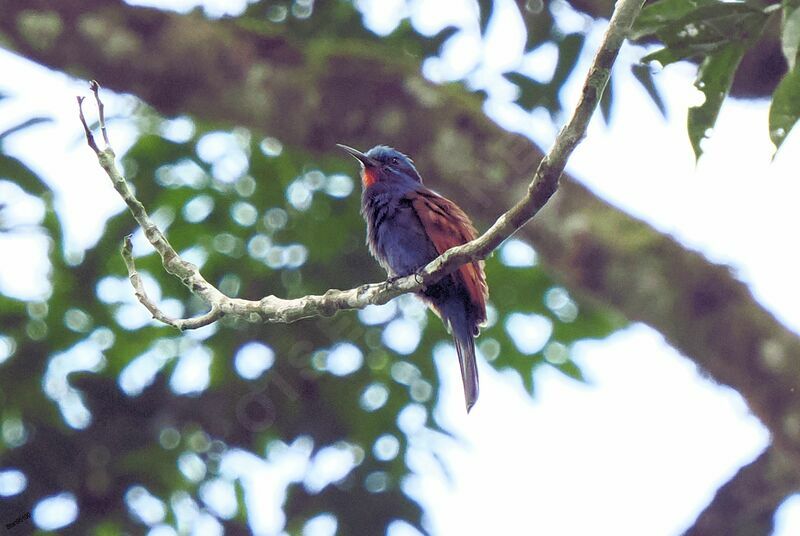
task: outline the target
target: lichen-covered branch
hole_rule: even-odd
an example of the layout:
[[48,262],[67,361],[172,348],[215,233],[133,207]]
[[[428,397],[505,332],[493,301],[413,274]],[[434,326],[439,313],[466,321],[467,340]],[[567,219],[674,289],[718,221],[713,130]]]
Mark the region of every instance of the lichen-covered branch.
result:
[[343,291],[332,289],[321,295],[312,295],[289,300],[268,296],[256,301],[228,297],[205,279],[196,266],[180,257],[137,199],[116,165],[114,153],[109,141],[97,81],[89,83],[98,107],[99,123],[106,147],[100,150],[86,121],[82,107],[83,98],[78,97],[79,115],[89,147],[96,153],[100,164],[123,199],[148,240],[160,255],[165,270],[182,281],[189,289],[209,305],[210,311],[197,319],[173,319],[164,314],[147,295],[133,260],[129,238],[125,238],[122,253],[137,298],[151,313],[155,319],[182,330],[205,326],[226,315],[254,322],[289,322],[313,316],[329,316],[342,309],[359,309],[371,304],[382,304],[403,293],[418,291],[468,262],[485,258],[505,240],[531,219],[547,202],[556,190],[568,158],[585,134],[589,122],[610,76],[610,71],[625,37],[642,5],[643,0],[621,0],[617,5],[603,40],[583,86],[582,96],[570,120],[559,134],[552,149],[541,161],[523,199],[502,215],[489,230],[475,240],[446,252],[416,274],[388,282],[369,284]]
[[141,277],[136,268],[132,253],[132,236],[129,235],[124,238],[123,246],[121,249],[121,253],[128,272],[130,282],[134,289],[135,295],[140,303],[150,312],[154,319],[183,331],[189,329],[196,329],[210,324],[220,319],[223,315],[222,311],[212,302],[210,311],[202,316],[188,319],[174,319],[166,315],[148,296]]

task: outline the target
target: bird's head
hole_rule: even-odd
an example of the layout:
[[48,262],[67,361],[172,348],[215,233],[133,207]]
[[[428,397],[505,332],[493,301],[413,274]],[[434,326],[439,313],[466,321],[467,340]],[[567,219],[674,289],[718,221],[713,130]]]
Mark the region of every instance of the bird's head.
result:
[[376,146],[364,153],[345,145],[336,144],[358,160],[362,168],[361,175],[364,186],[368,187],[375,183],[388,182],[406,182],[410,181],[422,184],[422,180],[411,159],[406,155],[390,147],[381,145]]

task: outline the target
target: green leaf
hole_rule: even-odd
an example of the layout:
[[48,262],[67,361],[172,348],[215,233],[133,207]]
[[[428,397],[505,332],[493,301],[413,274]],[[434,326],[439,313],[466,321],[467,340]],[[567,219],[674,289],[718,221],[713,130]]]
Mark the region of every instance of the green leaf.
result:
[[678,20],[690,14],[699,7],[715,4],[718,0],[662,0],[644,7],[635,21],[630,34],[630,39],[637,40],[647,35],[654,34],[660,28],[671,22]]
[[632,73],[637,80],[647,92],[660,112],[662,116],[666,118],[666,106],[655,84],[652,73],[648,65],[642,64],[633,64],[631,68]]
[[562,364],[552,366],[569,377],[580,382],[585,383],[586,379],[580,369],[574,361],[570,360]]
[[759,37],[769,16],[762,10],[744,3],[724,2],[703,2],[683,16],[656,21],[642,28],[637,37],[654,33],[666,46],[666,50],[661,50],[647,56],[645,61],[657,60],[664,65],[685,58],[707,56],[731,44],[750,42]]
[[681,49],[662,48],[644,56],[641,60],[641,64],[647,64],[651,62],[657,62],[662,67],[686,58],[692,55],[691,51],[687,48]]
[[745,4],[733,3],[718,3],[716,4],[699,8],[687,16],[665,26],[656,33],[659,38],[668,45],[673,44],[693,47],[700,51],[716,49],[730,43],[750,39],[760,34],[767,17],[763,11],[755,9]]
[[47,117],[32,117],[14,126],[7,129],[0,134],[0,142],[8,136],[14,133],[18,132],[34,125],[52,121],[52,119]]
[[546,3],[542,2],[525,2],[517,4],[524,22],[526,36],[525,51],[531,51],[543,43],[559,37],[554,33],[558,30],[555,26],[551,11],[547,7]]
[[0,153],[0,180],[7,179],[15,183],[26,192],[29,194],[41,197],[49,193],[50,189],[41,177],[25,164],[21,161],[11,156]]
[[[702,105],[691,108],[688,115],[688,133],[697,159],[702,153],[700,143],[714,125],[722,103],[729,91],[734,75],[744,53],[761,34],[773,9],[765,8],[758,4],[746,2],[724,2],[716,0],[662,0],[646,8],[635,25],[633,37],[638,38],[654,34],[664,43],[665,47],[645,56],[641,62],[656,61],[665,66],[678,60],[690,58],[703,58],[695,84],[704,94],[705,100]],[[646,71],[633,72],[647,88],[648,81]]]
[[558,45],[559,49],[558,60],[551,83],[558,91],[563,84],[572,72],[577,63],[585,41],[585,35],[581,33],[574,33],[565,36]]
[[434,35],[425,39],[423,42],[423,51],[434,54],[439,52],[446,41],[448,40],[454,35],[460,31],[460,28],[453,26],[448,26]]
[[796,66],[786,74],[777,87],[773,95],[769,113],[769,129],[771,141],[779,148],[788,134],[800,118],[800,68]]
[[746,49],[745,44],[731,44],[706,58],[701,65],[694,85],[705,95],[705,101],[700,105],[689,109],[687,126],[690,139],[696,158],[699,159],[702,153],[701,141],[708,136],[716,121],[722,103],[729,91],[736,70]]
[[505,73],[503,76],[513,83],[518,86],[520,93],[516,100],[517,104],[525,110],[532,110],[538,106],[542,105],[549,109],[552,103],[548,97],[548,89],[546,85],[536,81],[523,74],[517,72]]
[[800,8],[784,11],[784,18],[781,36],[781,40],[782,50],[789,66],[789,70],[793,70],[795,65],[800,45]]
[[576,33],[561,37],[558,41],[559,53],[556,67],[549,83],[542,83],[532,79],[521,73],[514,72],[503,74],[507,79],[518,86],[520,90],[520,94],[516,101],[523,109],[530,110],[540,106],[546,108],[552,115],[560,112],[562,108],[559,97],[560,90],[576,65],[585,41],[585,35]]
[[600,103],[600,107],[603,119],[606,124],[610,124],[613,100],[613,85],[614,77],[610,77],[605,89],[601,96]]
[[485,34],[491,17],[493,13],[494,7],[494,0],[478,0],[479,10],[479,23],[481,35]]

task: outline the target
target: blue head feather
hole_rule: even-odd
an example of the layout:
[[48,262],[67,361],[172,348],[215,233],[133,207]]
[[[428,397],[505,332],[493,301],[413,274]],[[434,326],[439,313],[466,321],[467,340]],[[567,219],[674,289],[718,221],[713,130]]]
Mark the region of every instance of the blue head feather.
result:
[[411,158],[397,150],[388,146],[382,145],[378,145],[366,152],[366,155],[375,160],[381,164],[380,173],[386,179],[398,179],[402,178],[409,179],[421,184],[422,179],[415,166]]

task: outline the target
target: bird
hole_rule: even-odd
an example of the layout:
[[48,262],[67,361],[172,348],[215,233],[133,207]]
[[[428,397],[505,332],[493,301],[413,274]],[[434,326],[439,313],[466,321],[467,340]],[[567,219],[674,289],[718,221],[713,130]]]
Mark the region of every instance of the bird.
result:
[[[367,230],[366,242],[370,252],[391,279],[414,274],[447,250],[470,241],[478,235],[468,216],[458,205],[424,186],[422,179],[410,157],[386,145],[378,145],[364,153],[346,145],[336,144],[359,161],[362,183],[361,212],[366,222]],[[486,319],[486,305],[488,294],[483,261],[473,261],[463,265],[450,274],[427,286],[417,294],[442,320],[452,336],[459,360],[467,412],[471,410],[479,396],[479,383],[474,340]]]

